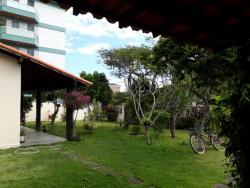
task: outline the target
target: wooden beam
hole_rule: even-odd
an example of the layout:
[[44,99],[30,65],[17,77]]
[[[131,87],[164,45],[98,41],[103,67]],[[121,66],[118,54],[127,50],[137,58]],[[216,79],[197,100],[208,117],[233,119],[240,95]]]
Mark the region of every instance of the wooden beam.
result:
[[40,131],[41,129],[41,91],[39,90],[37,90],[36,95],[36,131]]

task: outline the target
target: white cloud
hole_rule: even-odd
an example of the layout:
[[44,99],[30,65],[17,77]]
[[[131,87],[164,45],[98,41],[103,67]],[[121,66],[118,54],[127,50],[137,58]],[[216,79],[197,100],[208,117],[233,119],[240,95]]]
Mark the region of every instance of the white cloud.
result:
[[121,29],[118,26],[118,22],[112,24],[107,21],[106,18],[99,20],[93,18],[92,14],[88,13],[84,15],[82,15],[76,16],[72,15],[72,9],[67,10],[66,21],[66,28],[68,32],[70,32],[77,33],[84,36],[103,37],[117,37],[120,39],[135,39],[139,37],[140,36],[153,36],[150,34],[145,34],[141,32],[143,31],[133,31],[130,27]]
[[86,44],[85,46],[77,48],[77,51],[84,55],[91,55],[95,54],[98,50],[105,48],[110,48],[111,46],[110,44],[106,43],[93,43],[89,44]]
[[136,47],[143,45],[141,43],[137,42],[136,42],[131,41],[127,43],[127,45],[132,46],[138,46]]

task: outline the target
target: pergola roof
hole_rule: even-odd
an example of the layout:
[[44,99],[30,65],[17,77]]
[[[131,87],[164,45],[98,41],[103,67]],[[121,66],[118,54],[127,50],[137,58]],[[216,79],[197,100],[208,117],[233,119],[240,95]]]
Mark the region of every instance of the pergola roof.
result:
[[90,81],[78,77],[74,75],[56,67],[39,59],[27,54],[12,47],[6,45],[0,42],[0,52],[2,52],[18,58],[21,65],[21,69],[22,91],[40,90],[43,91],[62,89],[79,85],[93,85]]
[[[67,9],[73,6],[73,11],[76,16],[79,12],[83,14],[91,12],[95,18],[99,19],[106,17],[109,22],[113,23],[119,20],[119,27],[121,28],[130,26],[135,30],[141,29],[145,32],[153,32],[154,36],[160,35],[173,37],[180,40],[190,41],[197,44],[215,49],[220,49],[241,43],[250,37],[250,27],[248,26],[250,22],[250,0],[184,0],[76,0],[72,1],[64,0],[55,0],[63,8]],[[42,0],[43,2],[47,3],[51,0]]]

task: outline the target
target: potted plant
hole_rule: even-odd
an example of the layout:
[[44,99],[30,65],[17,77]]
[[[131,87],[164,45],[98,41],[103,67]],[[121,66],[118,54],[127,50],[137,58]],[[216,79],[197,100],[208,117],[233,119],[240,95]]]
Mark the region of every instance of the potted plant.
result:
[[21,128],[20,133],[20,143],[24,143],[25,141],[25,133],[23,128]]

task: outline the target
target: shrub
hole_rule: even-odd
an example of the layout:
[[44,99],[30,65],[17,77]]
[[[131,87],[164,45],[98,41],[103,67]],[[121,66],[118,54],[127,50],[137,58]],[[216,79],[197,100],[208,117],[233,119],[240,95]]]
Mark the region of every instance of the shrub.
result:
[[94,125],[93,122],[89,121],[84,121],[83,127],[85,131],[86,129],[87,132],[92,134],[94,129]]
[[169,120],[169,114],[166,112],[158,111],[154,111],[152,117],[153,120],[157,115],[158,117],[154,122],[153,126],[154,130],[156,130],[160,132],[162,132],[163,129],[167,127]]
[[113,122],[117,121],[118,111],[116,107],[112,106],[107,106],[105,107],[107,118],[108,120]]
[[130,135],[137,135],[141,134],[141,129],[139,125],[133,125],[131,129]]
[[92,134],[93,132],[93,126],[92,126],[87,123],[84,124],[84,129],[90,133]]
[[176,128],[179,129],[187,129],[193,127],[194,127],[193,122],[193,118],[189,117],[180,117],[177,119]]
[[[135,113],[133,113],[133,110],[132,112],[130,108],[129,110],[129,106],[125,106],[125,114],[124,125],[124,129],[128,129],[129,127],[129,125],[139,125],[139,121]],[[133,106],[132,107],[133,109]]]
[[84,135],[82,131],[78,129],[76,129],[76,136],[74,140],[75,141],[84,141]]

